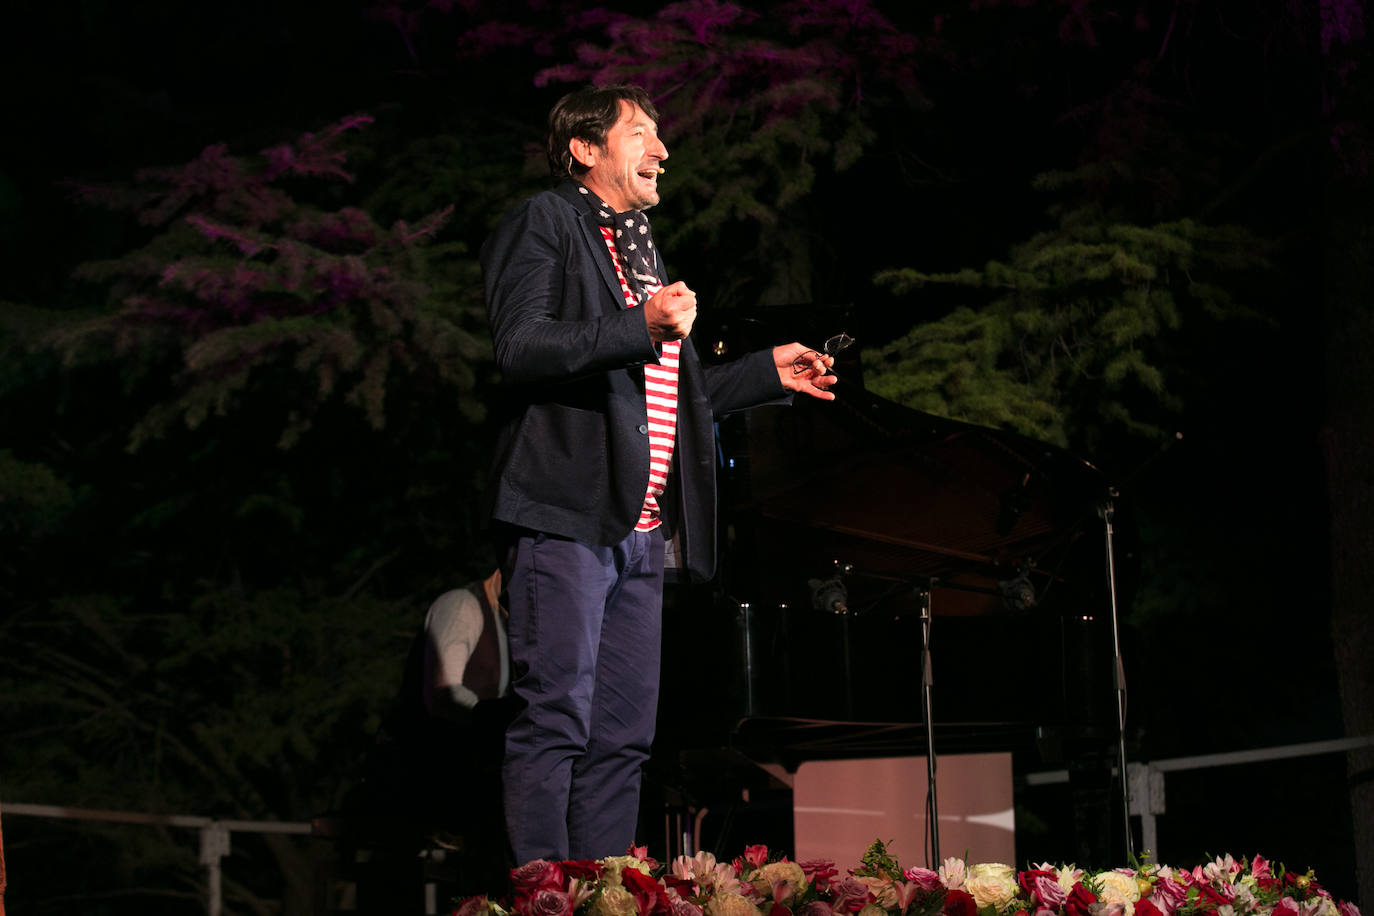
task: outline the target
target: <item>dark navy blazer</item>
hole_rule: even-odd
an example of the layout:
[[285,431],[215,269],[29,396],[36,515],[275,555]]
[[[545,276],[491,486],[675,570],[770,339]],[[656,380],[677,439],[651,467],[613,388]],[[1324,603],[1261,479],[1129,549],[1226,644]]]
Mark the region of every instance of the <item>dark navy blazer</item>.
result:
[[[572,181],[525,200],[507,213],[480,252],[486,300],[496,358],[506,388],[505,419],[494,458],[489,497],[493,520],[601,546],[624,540],[638,521],[648,483],[649,442],[642,366],[660,357],[649,336],[642,308],[628,308],[599,227]],[[676,444],[669,488],[659,503],[677,566],[695,581],[710,578],[715,568],[715,475],[713,419],[734,410],[787,399],[769,351],[760,351],[719,367],[702,367],[690,340],[684,340],[680,357]]]

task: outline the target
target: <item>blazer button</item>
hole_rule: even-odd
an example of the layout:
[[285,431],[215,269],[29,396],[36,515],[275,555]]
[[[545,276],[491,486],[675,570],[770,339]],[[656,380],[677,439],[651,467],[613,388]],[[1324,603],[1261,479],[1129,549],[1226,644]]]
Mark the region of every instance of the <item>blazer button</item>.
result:
[[642,434],[648,434],[648,428],[647,424],[642,424],[638,426],[638,431]]

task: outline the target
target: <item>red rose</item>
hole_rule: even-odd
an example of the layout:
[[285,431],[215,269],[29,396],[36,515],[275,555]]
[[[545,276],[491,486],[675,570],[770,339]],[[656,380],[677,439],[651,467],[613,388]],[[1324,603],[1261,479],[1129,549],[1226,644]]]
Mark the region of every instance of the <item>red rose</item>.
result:
[[695,896],[698,891],[697,882],[692,878],[686,878],[680,877],[671,873],[667,873],[662,878],[663,883],[683,897],[690,897]]
[[593,881],[599,878],[603,870],[603,865],[593,860],[566,860],[559,864],[565,878],[587,881]]
[[829,885],[831,879],[837,876],[838,872],[834,861],[817,859],[799,862],[807,881],[820,893],[825,892]]
[[1076,884],[1064,903],[1064,911],[1067,916],[1089,916],[1089,907],[1097,901],[1097,897],[1080,882]]
[[1162,911],[1147,899],[1141,899],[1135,903],[1134,910],[1135,916],[1166,916]]
[[454,912],[453,916],[476,916],[487,911],[489,904],[488,897],[484,896],[470,897],[462,903]]
[[1190,894],[1193,898],[1192,902],[1194,906],[1214,910],[1222,906],[1230,905],[1231,901],[1210,886],[1198,883],[1192,886]]
[[743,857],[745,861],[756,868],[762,867],[768,861],[768,851],[766,845],[753,845],[745,848]]
[[977,916],[978,907],[972,896],[964,890],[954,889],[946,892],[943,911],[944,916]]
[[665,888],[658,880],[647,875],[632,867],[626,867],[621,872],[622,885],[630,892],[635,901],[639,916],[648,916],[653,913],[668,913],[670,909]]

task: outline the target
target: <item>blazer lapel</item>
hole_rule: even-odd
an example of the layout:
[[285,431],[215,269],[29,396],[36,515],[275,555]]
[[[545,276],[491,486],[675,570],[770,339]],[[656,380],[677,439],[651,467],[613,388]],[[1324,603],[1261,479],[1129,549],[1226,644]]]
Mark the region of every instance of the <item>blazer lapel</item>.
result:
[[585,215],[580,221],[584,239],[588,247],[589,256],[596,265],[618,308],[623,310],[628,307],[619,279],[615,271],[607,244],[600,227],[593,219],[591,215]]
[[578,186],[575,182],[566,181],[556,187],[556,192],[566,198],[577,210],[580,217],[578,221],[587,249],[587,255],[598,269],[617,308],[624,309],[628,307],[600,226],[595,220],[593,214],[587,211],[587,205],[584,196],[577,190]]

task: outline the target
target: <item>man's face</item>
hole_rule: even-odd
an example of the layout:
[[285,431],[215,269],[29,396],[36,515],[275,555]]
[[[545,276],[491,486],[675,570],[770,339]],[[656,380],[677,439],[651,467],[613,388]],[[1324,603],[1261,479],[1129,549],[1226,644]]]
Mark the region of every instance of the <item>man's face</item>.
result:
[[609,206],[620,212],[632,209],[645,210],[660,201],[657,186],[659,163],[668,157],[667,149],[658,137],[656,124],[636,105],[621,99],[621,117],[608,131],[604,145],[596,146],[576,137],[570,144],[571,152],[581,163],[590,167],[582,179],[587,188],[596,194]]

